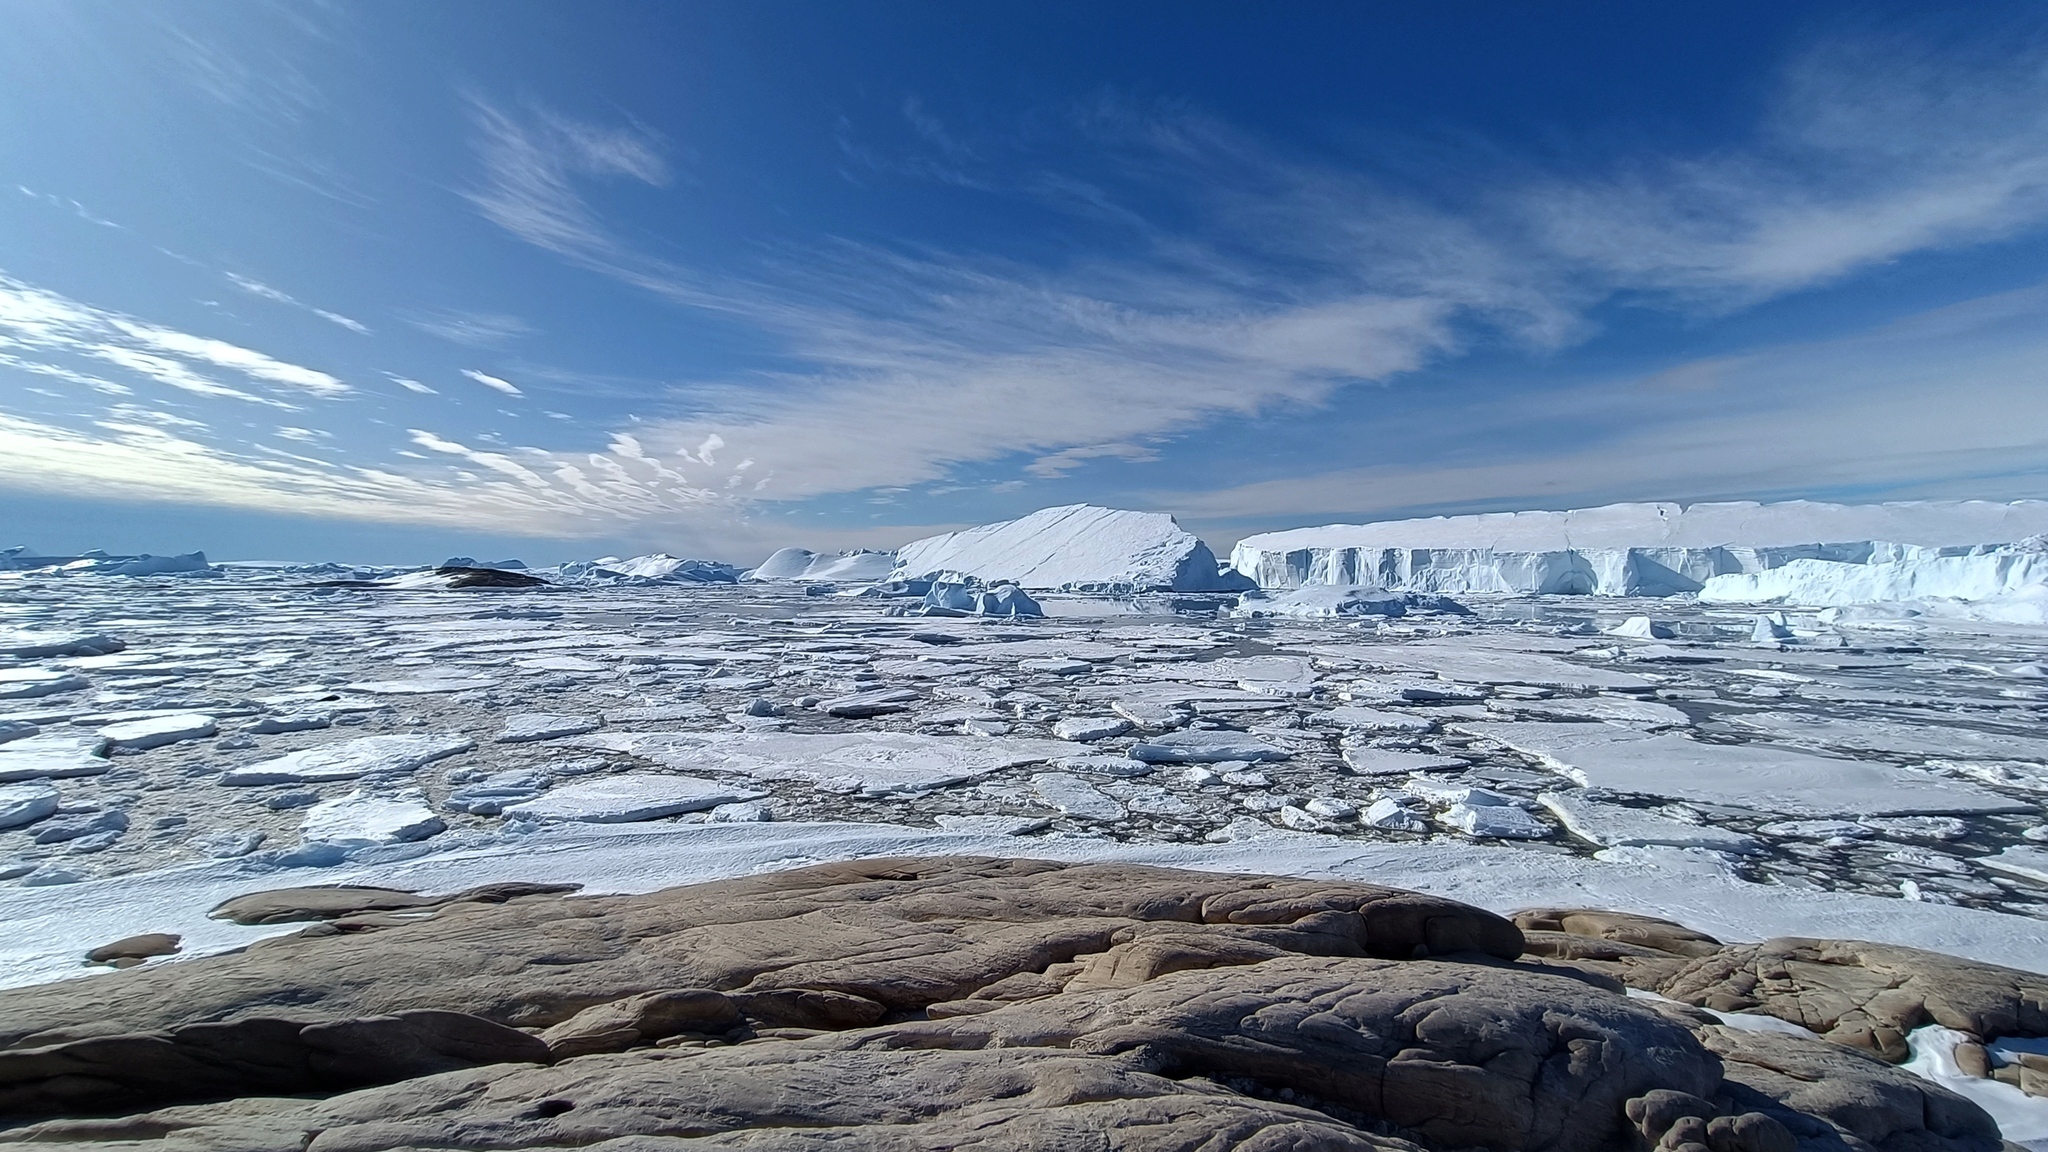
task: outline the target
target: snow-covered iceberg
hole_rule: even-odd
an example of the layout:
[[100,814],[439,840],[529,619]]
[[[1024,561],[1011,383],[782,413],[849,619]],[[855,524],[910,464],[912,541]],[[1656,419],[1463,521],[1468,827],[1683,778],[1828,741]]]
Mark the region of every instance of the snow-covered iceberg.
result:
[[1201,540],[1181,529],[1170,515],[1103,508],[1089,505],[1072,505],[1042,509],[1025,517],[914,541],[898,549],[893,579],[909,580],[952,574],[977,578],[989,584],[1007,580],[1028,589],[1111,592],[1168,590],[1189,592],[1240,591],[1251,587],[1250,581],[1220,569],[1215,556]]
[[854,550],[835,553],[818,553],[802,548],[788,547],[776,551],[759,566],[744,573],[740,579],[748,581],[773,582],[785,581],[798,582],[813,581],[874,582],[888,579],[897,562],[895,553],[869,550]]
[[1400,591],[1655,596],[1699,592],[1716,577],[1767,573],[1800,561],[1852,566],[1891,564],[1937,550],[1954,551],[2017,541],[2048,531],[2048,502],[1908,502],[1860,506],[1790,500],[1782,503],[1622,504],[1570,511],[1526,511],[1307,528],[1248,536],[1233,549],[1231,567],[1270,589],[1316,584],[1373,585]]
[[734,566],[721,562],[673,557],[663,552],[627,559],[606,557],[590,561],[579,561],[563,564],[552,575],[554,582],[575,586],[676,583],[695,584],[738,582],[739,572]]

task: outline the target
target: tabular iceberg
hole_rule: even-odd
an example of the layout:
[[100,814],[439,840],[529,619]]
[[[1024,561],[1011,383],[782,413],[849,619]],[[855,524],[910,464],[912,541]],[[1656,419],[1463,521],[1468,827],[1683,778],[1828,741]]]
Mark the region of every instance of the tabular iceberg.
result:
[[1232,551],[1232,567],[1269,589],[1315,584],[1375,585],[1392,590],[1457,593],[1570,594],[1657,596],[1699,592],[1716,578],[1767,573],[1797,563],[1822,563],[1846,568],[1890,564],[2024,539],[2048,531],[2048,502],[1912,502],[1859,506],[1795,501],[1779,503],[1619,504],[1583,510],[1514,512],[1307,528],[1248,536]]
[[898,549],[894,579],[920,579],[950,573],[979,578],[989,584],[1008,580],[1028,589],[1063,589],[1077,591],[1242,591],[1252,583],[1234,573],[1220,571],[1215,556],[1201,540],[1179,528],[1171,515],[1072,505],[1042,509],[1022,518],[917,540]]

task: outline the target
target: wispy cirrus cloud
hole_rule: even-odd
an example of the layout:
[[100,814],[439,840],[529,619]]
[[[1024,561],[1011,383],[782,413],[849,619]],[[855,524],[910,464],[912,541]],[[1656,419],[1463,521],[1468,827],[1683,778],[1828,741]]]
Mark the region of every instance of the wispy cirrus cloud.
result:
[[[1593,331],[1592,309],[1616,298],[1684,312],[1719,312],[1834,280],[1901,255],[1997,239],[2048,222],[2048,68],[2048,55],[2025,45],[1988,60],[1926,54],[1896,42],[1834,44],[1791,63],[1752,147],[1700,155],[1642,156],[1560,176],[1527,166],[1480,190],[1428,195],[1363,167],[1287,155],[1200,117],[1107,104],[1080,117],[1106,167],[1083,177],[981,167],[977,179],[1043,198],[1054,187],[1092,220],[1120,230],[1091,259],[1031,267],[974,254],[915,252],[831,242],[733,279],[677,268],[629,252],[581,198],[579,149],[553,139],[550,123],[491,112],[480,119],[493,219],[521,238],[686,304],[700,301],[781,337],[801,369],[691,385],[680,396],[689,413],[643,421],[633,432],[649,456],[677,461],[709,434],[756,463],[739,487],[761,499],[784,500],[941,479],[957,466],[1026,454],[1025,474],[1050,479],[1098,459],[1138,459],[1098,445],[1157,443],[1213,421],[1323,403],[1363,384],[1381,384],[1499,337],[1537,351],[1567,346]],[[946,162],[985,160],[913,103],[905,116]]]
[[239,288],[253,295],[305,310],[332,323],[362,335],[370,335],[370,329],[365,325],[349,317],[304,303],[284,292],[261,282],[228,271],[225,276]]
[[[114,366],[165,385],[200,396],[232,399],[291,408],[292,403],[251,390],[249,386],[302,398],[335,398],[351,391],[347,384],[331,374],[293,364],[228,342],[146,322],[128,315],[83,304],[0,273],[0,349],[12,349],[16,359],[38,361],[32,371],[86,383],[92,377],[47,359],[51,356],[80,358]],[[225,385],[207,372],[223,371],[243,377],[246,386]]]
[[516,338],[530,334],[533,330],[529,324],[515,316],[457,310],[441,310],[406,316],[406,322],[417,329],[451,342],[474,347],[494,347]]

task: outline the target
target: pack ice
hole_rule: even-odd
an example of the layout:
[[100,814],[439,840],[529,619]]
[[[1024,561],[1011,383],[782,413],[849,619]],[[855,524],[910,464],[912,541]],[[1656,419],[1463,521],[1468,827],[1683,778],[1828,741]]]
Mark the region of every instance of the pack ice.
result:
[[[1306,528],[1248,536],[1233,549],[1231,567],[1268,589],[1316,585],[1365,585],[1419,592],[1657,596],[1700,592],[1715,578],[1755,576],[1797,564],[1833,566],[1825,572],[1869,565],[1914,564],[1987,545],[2011,544],[2048,531],[2048,502],[1904,502],[1869,506],[1792,501],[1777,503],[1629,503],[1566,511],[1524,511]],[[1895,589],[1876,587],[1871,598],[1897,598]]]
[[1111,509],[1087,505],[1070,505],[1039,510],[1023,518],[917,540],[898,549],[894,579],[924,579],[950,573],[978,578],[987,584],[1008,580],[1028,589],[1063,589],[1073,591],[1242,591],[1252,582],[1234,573],[1221,573],[1215,556],[1201,540],[1179,528],[1171,515]]

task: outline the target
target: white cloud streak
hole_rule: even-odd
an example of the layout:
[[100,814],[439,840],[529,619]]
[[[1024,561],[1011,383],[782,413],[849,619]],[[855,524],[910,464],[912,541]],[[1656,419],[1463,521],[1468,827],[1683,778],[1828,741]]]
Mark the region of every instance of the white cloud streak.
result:
[[[193,335],[80,303],[0,273],[0,346],[47,355],[74,355],[114,365],[169,386],[203,396],[234,399],[284,407],[296,406],[212,379],[199,368],[220,369],[239,374],[258,387],[302,397],[333,398],[350,392],[349,386],[333,375],[293,364],[221,340]],[[45,362],[46,375],[60,375],[68,369]]]
[[225,276],[239,288],[253,295],[305,310],[323,319],[361,335],[370,335],[370,330],[366,325],[346,316],[306,304],[286,293],[261,282],[229,272]]
[[506,380],[473,369],[462,369],[461,374],[471,380],[505,394],[513,396],[524,396],[523,391]]

